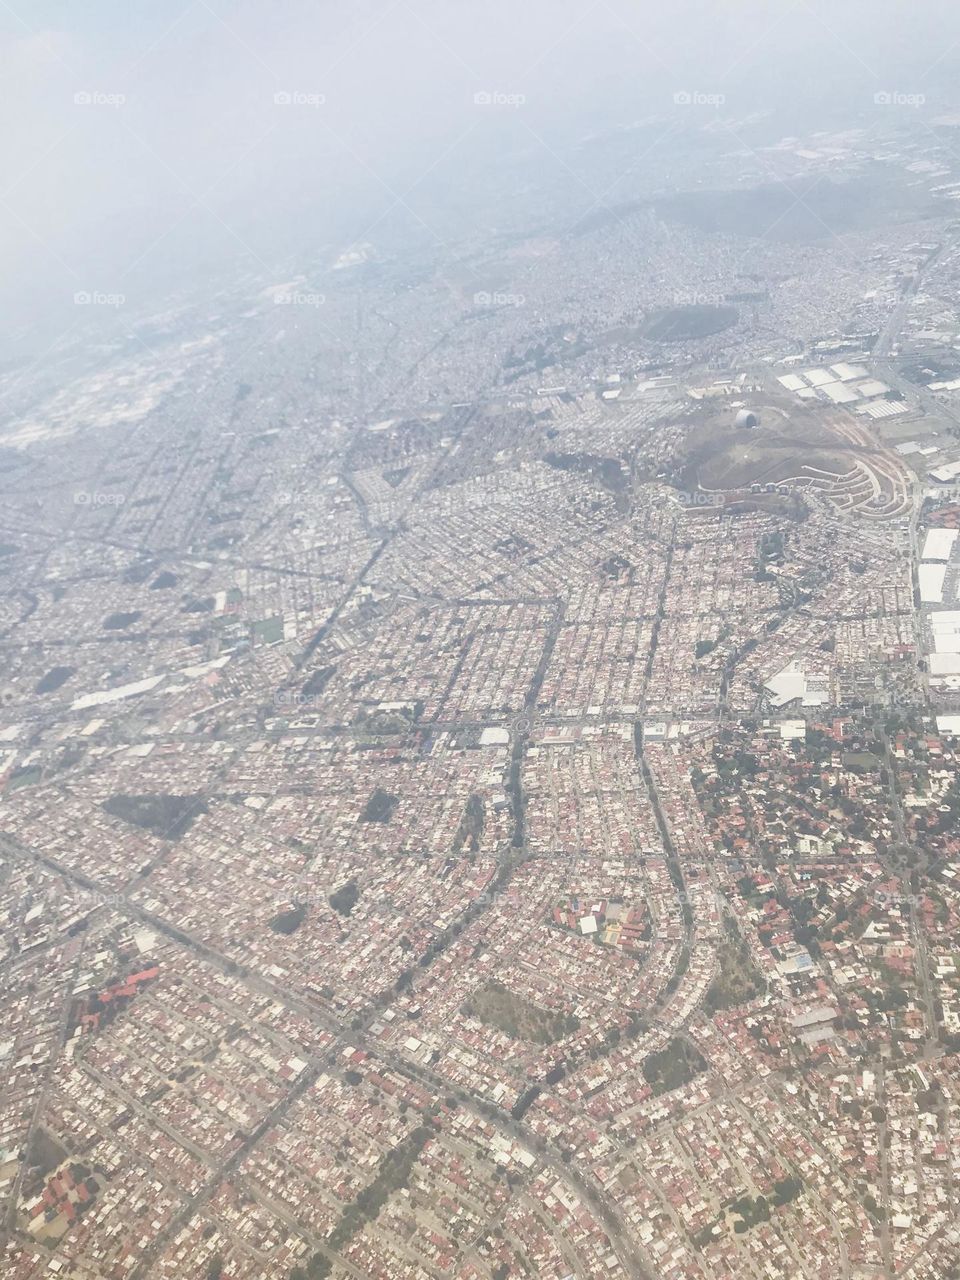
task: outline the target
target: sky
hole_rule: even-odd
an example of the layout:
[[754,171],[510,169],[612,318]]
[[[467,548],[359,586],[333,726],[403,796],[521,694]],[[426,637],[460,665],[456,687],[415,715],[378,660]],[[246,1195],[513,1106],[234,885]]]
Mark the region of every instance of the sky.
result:
[[768,108],[810,121],[826,110],[871,111],[876,93],[921,96],[948,106],[960,51],[960,6],[953,0],[808,0],[720,0],[653,4],[642,0],[169,0],[5,0],[0,7],[0,69],[3,79],[0,143],[0,299],[14,328],[72,305],[76,294],[142,296],[233,264],[267,270],[285,256],[361,239],[398,209],[428,220],[430,203],[444,187],[463,190],[517,153],[533,159],[529,178],[575,164],[567,143],[586,131],[676,109],[677,95],[722,95],[733,114]]

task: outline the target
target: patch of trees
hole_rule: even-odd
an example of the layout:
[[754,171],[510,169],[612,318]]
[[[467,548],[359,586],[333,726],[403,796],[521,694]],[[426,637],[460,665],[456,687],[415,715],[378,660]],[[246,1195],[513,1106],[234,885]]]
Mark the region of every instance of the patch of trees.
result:
[[682,1086],[707,1068],[706,1061],[697,1049],[687,1041],[679,1037],[673,1037],[662,1050],[651,1054],[644,1060],[642,1071],[644,1078],[651,1086],[656,1097]]
[[346,917],[350,915],[360,896],[360,892],[356,880],[351,879],[333,893],[329,899],[330,906],[339,914]]
[[103,630],[122,630],[127,628],[132,625],[140,619],[142,615],[140,611],[133,611],[129,612],[118,612],[110,615],[103,621]]
[[67,666],[56,666],[46,673],[37,684],[34,691],[36,695],[41,695],[58,690],[75,672],[75,668]]
[[287,936],[292,935],[301,925],[306,917],[307,909],[303,903],[275,915],[269,922],[269,926],[272,931]]
[[109,797],[101,806],[108,814],[149,832],[159,838],[174,841],[181,839],[200,815],[206,813],[208,807],[203,797],[197,794],[185,795],[168,795],[160,794],[140,795],[119,794]]
[[360,820],[364,822],[375,822],[385,824],[389,822],[399,802],[399,798],[378,787],[369,798],[361,814]]

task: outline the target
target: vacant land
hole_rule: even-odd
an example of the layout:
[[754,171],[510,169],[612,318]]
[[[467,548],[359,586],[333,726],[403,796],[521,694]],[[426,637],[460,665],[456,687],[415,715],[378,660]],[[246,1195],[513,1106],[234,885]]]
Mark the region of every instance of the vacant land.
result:
[[478,1019],[487,1025],[495,1027],[512,1038],[542,1044],[551,1044],[577,1031],[580,1021],[574,1016],[565,1012],[545,1009],[510,991],[501,983],[494,981],[481,988],[470,997],[463,1007],[465,1013]]
[[838,475],[848,472],[852,465],[848,445],[811,416],[805,415],[792,423],[775,419],[751,431],[737,431],[728,423],[711,423],[691,433],[691,467],[699,483],[707,490],[735,490],[749,487],[753,483],[777,483],[811,474],[807,467]]
[[729,923],[725,935],[719,944],[718,953],[719,971],[708,991],[706,999],[707,1008],[712,1012],[733,1007],[753,1000],[765,991],[765,981],[753,962],[748,945]]
[[704,338],[731,328],[740,319],[737,308],[727,305],[690,304],[654,310],[645,317],[640,327],[640,336],[650,341],[659,342],[690,341]]
[[478,793],[472,793],[469,797],[455,836],[453,846],[453,853],[459,853],[467,844],[471,852],[475,852],[479,850],[480,839],[483,833],[485,821],[485,805],[483,796]]

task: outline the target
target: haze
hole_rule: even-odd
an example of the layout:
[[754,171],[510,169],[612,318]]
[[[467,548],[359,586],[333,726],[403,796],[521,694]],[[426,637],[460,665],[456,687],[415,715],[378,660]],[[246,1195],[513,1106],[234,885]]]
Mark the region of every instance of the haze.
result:
[[[724,114],[740,118],[760,109],[798,122],[842,108],[867,110],[876,91],[922,92],[950,107],[949,52],[960,35],[960,14],[951,3],[774,4],[748,2],[662,4],[550,0],[472,5],[419,0],[317,5],[291,0],[267,4],[214,0],[160,7],[101,1],[80,6],[46,1],[3,8],[1,37],[4,80],[1,294],[15,334],[20,326],[68,314],[76,291],[122,291],[133,303],[234,264],[257,268],[404,221],[445,243],[451,228],[434,229],[437,202],[456,198],[457,217],[487,225],[497,218],[484,177],[519,161],[523,181],[582,182],[573,144],[586,133],[673,111],[678,91],[724,95]],[[492,107],[477,107],[476,94],[494,94]],[[582,191],[584,209],[592,205],[588,178]]]

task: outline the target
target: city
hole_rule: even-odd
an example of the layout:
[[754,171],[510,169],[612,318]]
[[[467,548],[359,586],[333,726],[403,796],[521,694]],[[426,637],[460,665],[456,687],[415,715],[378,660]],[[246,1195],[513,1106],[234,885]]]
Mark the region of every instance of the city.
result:
[[[418,249],[388,224],[299,261],[248,262],[213,291],[174,291],[162,308],[81,304],[99,327],[64,337],[37,363],[0,369],[0,1271],[11,1280],[316,1280],[571,1280],[892,1280],[960,1277],[960,241],[958,115],[872,100],[847,126],[759,138],[757,120],[699,109],[681,93],[656,119],[578,143],[600,195],[586,211],[531,182],[489,230]],[[620,155],[681,113],[666,157],[654,145],[641,172],[621,170]]]

